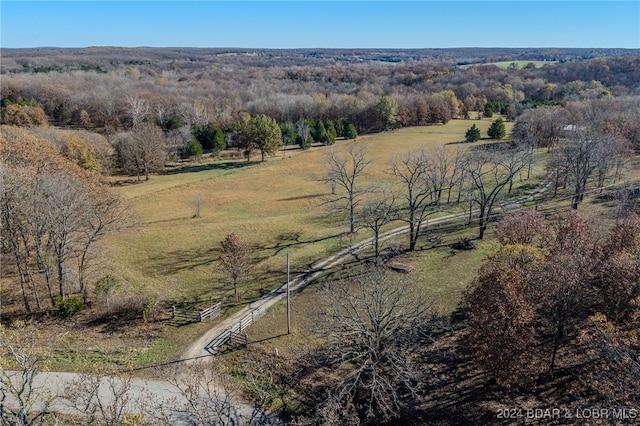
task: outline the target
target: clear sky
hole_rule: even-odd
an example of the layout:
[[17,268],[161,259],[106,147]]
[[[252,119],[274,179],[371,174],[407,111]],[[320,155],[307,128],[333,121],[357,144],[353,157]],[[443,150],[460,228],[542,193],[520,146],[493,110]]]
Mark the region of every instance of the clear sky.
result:
[[1,0],[1,47],[66,47],[111,46],[284,48],[437,48],[460,47],[594,47],[640,48],[640,1],[445,1],[301,1],[236,1],[232,2],[214,1],[11,1]]

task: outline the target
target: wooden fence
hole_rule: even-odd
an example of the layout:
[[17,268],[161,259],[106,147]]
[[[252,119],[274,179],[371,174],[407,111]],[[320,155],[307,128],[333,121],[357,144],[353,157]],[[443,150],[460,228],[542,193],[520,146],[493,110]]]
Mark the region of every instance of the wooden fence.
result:
[[188,309],[177,308],[173,305],[171,309],[172,313],[172,317],[171,317],[174,321],[183,323],[202,322],[207,319],[212,320],[219,316],[221,311],[221,302],[216,304],[202,310]]
[[265,315],[267,309],[263,307],[258,307],[245,316],[234,325],[221,333],[210,342],[205,348],[209,353],[215,354],[223,345],[229,342],[232,342],[236,344],[241,342],[245,347],[247,343],[247,337],[242,335],[242,331],[243,331],[256,320]]

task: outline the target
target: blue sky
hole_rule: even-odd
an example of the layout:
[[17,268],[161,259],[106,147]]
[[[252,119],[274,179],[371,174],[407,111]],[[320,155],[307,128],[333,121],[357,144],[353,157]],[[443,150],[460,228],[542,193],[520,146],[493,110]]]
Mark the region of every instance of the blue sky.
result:
[[460,47],[599,47],[640,48],[640,1],[478,1],[302,1],[237,1],[233,2],[211,1],[66,1],[11,1],[1,0],[1,47],[38,47],[47,46],[66,47],[111,46],[283,48],[437,48]]

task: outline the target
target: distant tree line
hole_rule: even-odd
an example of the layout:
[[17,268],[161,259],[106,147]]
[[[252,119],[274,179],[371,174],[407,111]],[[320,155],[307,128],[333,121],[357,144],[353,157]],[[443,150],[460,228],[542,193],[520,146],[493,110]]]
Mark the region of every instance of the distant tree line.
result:
[[[636,94],[636,82],[640,79],[637,55],[620,56],[550,64],[541,68],[501,69],[491,64],[462,68],[450,63],[425,60],[421,62],[382,64],[378,61],[339,64],[313,60],[311,65],[299,65],[293,60],[265,68],[258,59],[254,62],[240,54],[235,58],[212,57],[211,62],[226,66],[194,69],[169,62],[121,61],[115,72],[103,73],[89,69],[70,72],[30,73],[7,73],[4,66],[1,87],[4,124],[39,124],[43,116],[54,124],[94,130],[107,134],[130,129],[142,120],[155,123],[167,132],[176,131],[184,127],[205,126],[212,122],[223,129],[233,127],[239,120],[241,113],[270,116],[280,123],[295,122],[307,118],[325,121],[347,120],[360,133],[376,132],[393,127],[445,123],[455,117],[472,117],[474,113],[487,116],[498,113],[512,121],[521,111],[540,105],[563,104],[569,101]],[[66,60],[54,56],[45,59],[51,62]],[[384,101],[386,95],[397,107]],[[41,108],[36,113],[29,108]],[[394,119],[388,122],[390,111]]]

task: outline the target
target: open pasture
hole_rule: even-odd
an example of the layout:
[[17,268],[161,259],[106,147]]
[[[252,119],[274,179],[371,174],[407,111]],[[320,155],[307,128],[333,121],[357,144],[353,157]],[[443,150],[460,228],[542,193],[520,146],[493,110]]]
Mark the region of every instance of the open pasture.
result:
[[[372,162],[367,178],[368,183],[378,184],[392,180],[385,172],[393,155],[422,148],[433,149],[448,143],[461,141],[465,130],[475,123],[484,131],[491,120],[455,120],[445,125],[402,129],[375,135],[360,136],[356,141],[339,141],[336,147],[315,148],[306,152],[287,153],[284,159],[282,153],[264,163],[228,162],[195,165],[191,170],[179,170],[152,177],[150,181],[116,188],[130,202],[140,221],[136,229],[110,237],[108,244],[120,273],[127,282],[155,293],[159,291],[168,300],[221,298],[230,294],[231,289],[218,266],[219,244],[227,233],[234,232],[251,244],[256,265],[253,276],[242,290],[243,300],[249,300],[283,282],[284,254],[290,251],[293,271],[301,271],[311,263],[347,244],[341,235],[347,228],[334,217],[330,217],[320,204],[331,189],[316,180],[323,175],[324,157],[329,149],[341,149],[351,144],[364,145]],[[200,203],[200,217],[196,217],[196,203]]]

